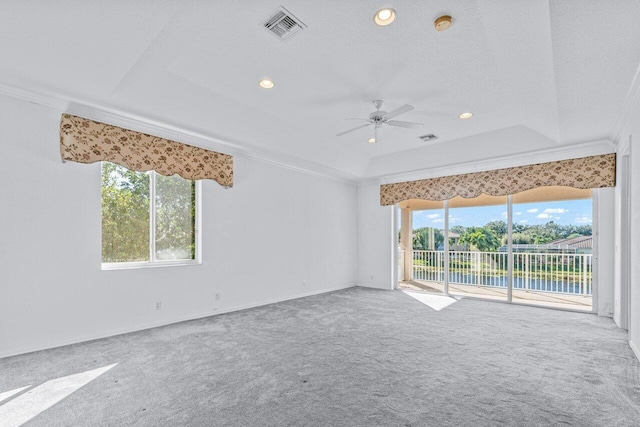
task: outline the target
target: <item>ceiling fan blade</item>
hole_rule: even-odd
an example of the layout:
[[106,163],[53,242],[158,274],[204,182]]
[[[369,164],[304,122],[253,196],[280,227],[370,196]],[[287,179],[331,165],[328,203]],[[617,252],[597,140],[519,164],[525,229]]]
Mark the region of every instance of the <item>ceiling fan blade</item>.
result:
[[412,128],[414,129],[422,127],[423,125],[422,123],[418,123],[403,121],[391,120],[386,122],[387,125],[394,126],[408,128]]
[[346,131],[336,134],[336,136],[341,136],[343,135],[354,131],[371,125],[371,123],[367,123],[356,127]]
[[410,111],[414,109],[414,107],[410,105],[406,104],[402,106],[385,114],[382,119],[387,119],[392,118]]

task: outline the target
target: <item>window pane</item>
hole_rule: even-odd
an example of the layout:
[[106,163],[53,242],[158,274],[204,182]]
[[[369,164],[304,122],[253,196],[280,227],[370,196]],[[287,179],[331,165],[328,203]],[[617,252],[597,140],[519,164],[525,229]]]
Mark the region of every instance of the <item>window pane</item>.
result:
[[400,288],[439,293],[443,293],[444,273],[444,202],[440,201],[431,202],[418,200],[411,200],[410,205],[412,209],[411,233],[412,243],[412,262],[411,266],[412,278],[405,274],[405,281],[399,284]]
[[457,197],[449,201],[449,293],[456,295],[464,295],[482,298],[507,301],[508,273],[508,255],[506,249],[508,229],[507,218],[507,196],[482,196],[472,199],[465,199]]
[[155,195],[156,209],[156,260],[195,260],[195,182],[176,176],[167,177],[156,173],[156,191]]
[[513,195],[514,222],[513,227],[514,278],[513,301],[546,306],[592,311],[592,190],[580,190],[564,187],[543,187]]
[[147,173],[136,172],[108,162],[102,162],[102,263],[121,262],[149,261],[149,237],[150,231],[149,208],[149,177]]

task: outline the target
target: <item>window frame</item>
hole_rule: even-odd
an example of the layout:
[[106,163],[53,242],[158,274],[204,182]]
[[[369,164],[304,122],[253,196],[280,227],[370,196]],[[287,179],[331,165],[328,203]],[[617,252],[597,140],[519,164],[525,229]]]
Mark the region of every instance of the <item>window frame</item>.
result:
[[[156,241],[155,237],[156,227],[156,178],[158,173],[153,170],[144,172],[136,171],[139,173],[145,173],[149,174],[149,196],[150,200],[149,213],[150,218],[149,251],[149,261],[113,262],[101,262],[101,270],[114,270],[165,267],[178,266],[197,265],[202,264],[201,238],[202,184],[201,180],[197,180],[193,181],[195,186],[195,211],[194,232],[195,248],[194,259],[186,260],[156,260]],[[101,233],[101,242],[102,240],[102,231]],[[102,191],[102,183],[100,188]]]

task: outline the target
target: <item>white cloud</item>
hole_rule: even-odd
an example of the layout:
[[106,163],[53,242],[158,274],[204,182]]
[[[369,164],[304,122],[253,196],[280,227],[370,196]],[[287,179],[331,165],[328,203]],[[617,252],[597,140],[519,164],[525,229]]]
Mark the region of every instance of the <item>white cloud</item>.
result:
[[437,219],[432,219],[432,221],[430,222],[435,223],[443,223],[443,218],[435,218]]
[[527,212],[530,213],[534,213],[538,212],[538,208],[534,208],[532,209],[528,209]]
[[528,222],[528,221],[527,219],[518,220],[520,221],[518,222],[523,224]]
[[426,218],[433,220],[440,217],[440,214],[436,213],[434,214],[432,214],[426,215]]
[[506,212],[502,212],[501,215],[503,218],[507,218],[508,216],[508,212],[504,211]]
[[556,216],[555,219],[560,220],[561,218],[562,217]]
[[537,218],[541,219],[545,219],[550,217],[550,215],[546,213],[541,213],[537,215]]
[[522,215],[522,212],[515,212],[514,215]]
[[567,210],[569,209],[559,208],[548,208],[544,210],[544,213],[551,214],[561,214],[569,211]]
[[450,223],[459,222],[461,221],[461,218],[453,217],[450,216],[449,221]]
[[575,222],[578,224],[590,224],[592,223],[592,219],[586,216],[581,216],[583,217],[577,217],[575,218]]

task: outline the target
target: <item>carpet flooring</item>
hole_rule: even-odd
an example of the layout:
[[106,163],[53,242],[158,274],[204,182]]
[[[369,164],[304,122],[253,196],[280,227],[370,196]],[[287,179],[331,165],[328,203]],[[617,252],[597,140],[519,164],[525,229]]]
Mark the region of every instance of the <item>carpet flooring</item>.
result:
[[[57,379],[89,371],[97,376],[26,422],[24,426],[535,426],[558,425],[591,426],[640,426],[640,364],[626,343],[626,334],[609,319],[592,315],[466,299],[444,301],[430,306],[403,292],[353,288],[340,291],[19,356],[0,359],[0,394],[31,385],[0,402],[0,411],[27,399],[35,386]],[[0,425],[12,425],[6,411]]]

